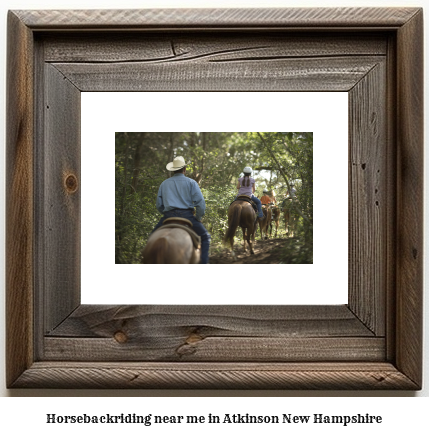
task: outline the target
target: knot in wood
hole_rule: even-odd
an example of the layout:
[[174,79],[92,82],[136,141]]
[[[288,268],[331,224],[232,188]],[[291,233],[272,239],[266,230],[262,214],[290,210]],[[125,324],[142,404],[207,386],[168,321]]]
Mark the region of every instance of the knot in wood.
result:
[[117,331],[114,335],[114,339],[119,343],[125,343],[128,339],[127,335],[123,332],[121,331]]
[[65,181],[65,186],[68,193],[73,193],[77,191],[78,187],[78,182],[76,176],[72,174],[70,174],[66,176]]
[[195,333],[191,333],[189,337],[187,338],[185,343],[189,345],[201,341],[203,339],[202,336],[199,335]]

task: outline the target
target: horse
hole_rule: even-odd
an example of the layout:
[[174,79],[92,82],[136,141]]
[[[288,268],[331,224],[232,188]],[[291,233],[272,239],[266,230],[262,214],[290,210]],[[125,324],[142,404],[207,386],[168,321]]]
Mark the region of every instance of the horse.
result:
[[287,234],[288,237],[293,237],[296,225],[296,214],[294,210],[294,206],[293,201],[292,199],[286,199],[283,204],[283,209],[285,224],[285,230]]
[[272,234],[273,221],[274,221],[275,227],[275,239],[277,236],[280,220],[280,213],[281,215],[280,208],[277,206],[273,206],[272,210],[272,214],[273,218],[270,222],[270,238]]
[[271,221],[272,213],[270,205],[264,204],[262,207],[264,218],[259,221],[260,230],[261,234],[261,239],[264,239],[263,233],[264,234],[265,232],[265,239],[267,239],[268,239],[268,231]]
[[233,249],[234,243],[234,237],[238,227],[242,227],[243,237],[243,248],[246,253],[246,241],[249,246],[251,255],[254,255],[253,245],[256,227],[256,214],[251,204],[245,200],[235,200],[230,206],[228,210],[228,228],[223,240],[225,245],[229,242],[233,258],[237,259]]
[[183,218],[169,218],[164,221],[163,225],[151,234],[145,247],[142,252],[142,263],[147,264],[199,264],[201,252],[199,236],[191,229],[192,225],[190,221]]

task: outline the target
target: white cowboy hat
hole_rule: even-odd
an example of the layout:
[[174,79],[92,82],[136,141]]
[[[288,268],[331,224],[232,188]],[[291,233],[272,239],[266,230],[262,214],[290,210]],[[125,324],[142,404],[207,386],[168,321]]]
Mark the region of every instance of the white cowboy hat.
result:
[[183,157],[181,156],[177,156],[179,157],[174,158],[173,162],[168,163],[166,167],[167,170],[170,171],[175,171],[179,170],[187,165],[185,162]]

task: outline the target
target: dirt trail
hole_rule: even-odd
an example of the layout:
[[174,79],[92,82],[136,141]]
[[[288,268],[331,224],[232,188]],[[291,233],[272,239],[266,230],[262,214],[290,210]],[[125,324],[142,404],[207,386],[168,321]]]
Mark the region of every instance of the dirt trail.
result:
[[234,261],[229,251],[230,250],[223,250],[210,256],[210,264],[273,264],[286,263],[282,257],[283,249],[288,246],[294,243],[295,239],[293,238],[276,238],[265,240],[260,240],[259,237],[254,245],[254,250],[255,254],[251,255],[248,248],[246,254],[244,251],[242,242],[237,243],[237,240],[234,245],[234,250],[238,259]]

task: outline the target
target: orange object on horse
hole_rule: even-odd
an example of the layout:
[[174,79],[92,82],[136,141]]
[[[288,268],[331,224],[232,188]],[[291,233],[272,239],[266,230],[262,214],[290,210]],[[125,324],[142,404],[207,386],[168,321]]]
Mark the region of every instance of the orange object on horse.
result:
[[268,204],[272,202],[272,199],[267,195],[263,195],[260,200],[262,201],[260,202],[264,205]]

